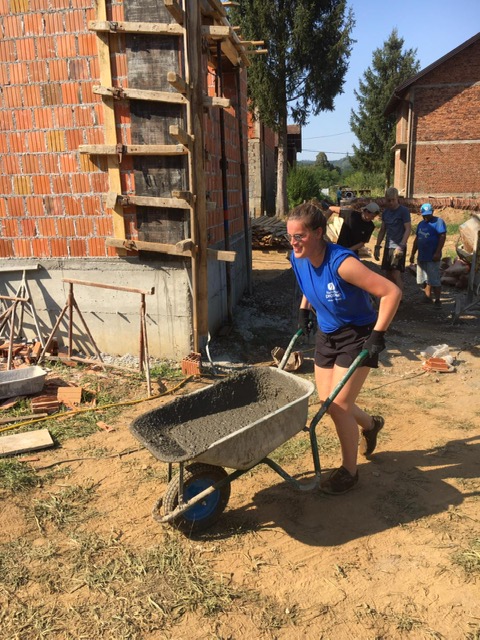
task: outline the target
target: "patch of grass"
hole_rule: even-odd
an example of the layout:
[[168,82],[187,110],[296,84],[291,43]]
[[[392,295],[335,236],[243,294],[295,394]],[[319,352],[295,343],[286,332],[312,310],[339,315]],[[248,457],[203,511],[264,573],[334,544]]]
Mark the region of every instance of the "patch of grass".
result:
[[450,422],[450,426],[453,428],[461,430],[470,431],[477,430],[478,428],[478,423],[474,423],[473,421],[465,420],[460,421],[456,420]]
[[310,441],[308,433],[301,433],[288,440],[273,452],[269,457],[279,464],[284,464],[291,461],[296,460],[310,450]]
[[0,545],[0,583],[8,588],[16,589],[23,585],[27,584],[29,577],[29,572],[23,561],[26,543],[20,539],[12,543]]
[[183,376],[182,372],[178,365],[169,361],[163,361],[150,367],[150,376],[152,380],[157,379],[175,379],[182,378]]
[[39,480],[34,469],[27,464],[21,462],[16,459],[10,459],[0,459],[0,488],[13,492],[18,492],[33,488],[39,484]]
[[419,398],[412,398],[413,402],[420,408],[425,410],[429,410],[440,407],[442,406],[442,402],[436,401],[426,398],[421,397]]
[[93,484],[84,487],[78,486],[68,487],[58,493],[51,495],[48,499],[40,500],[36,500],[34,503],[33,513],[40,530],[45,532],[46,523],[51,523],[59,529],[64,529],[78,523],[91,515],[89,507],[94,494],[95,488]]
[[480,573],[480,538],[475,538],[467,549],[460,550],[453,555],[453,562],[462,567],[465,573],[470,578]]

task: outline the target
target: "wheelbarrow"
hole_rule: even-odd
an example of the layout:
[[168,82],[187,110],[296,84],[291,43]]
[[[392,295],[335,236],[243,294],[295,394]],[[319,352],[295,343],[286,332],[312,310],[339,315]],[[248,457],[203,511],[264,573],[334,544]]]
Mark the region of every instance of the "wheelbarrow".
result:
[[[356,359],[306,428],[308,401],[315,388],[313,383],[298,376],[273,367],[252,368],[233,375],[202,389],[178,398],[135,419],[130,426],[131,433],[159,460],[168,463],[168,486],[164,496],[157,501],[152,512],[153,519],[161,523],[168,523],[187,534],[194,534],[211,526],[222,514],[229,500],[231,483],[259,464],[265,464],[300,491],[312,491],[320,485],[321,467],[316,432],[316,426],[347,381],[369,353],[364,349]],[[300,481],[290,475],[278,464],[267,456],[303,429],[309,432],[315,477],[307,481]],[[173,476],[172,469],[174,464],[179,464],[179,473]],[[288,349],[293,346],[293,338]],[[295,336],[301,335],[300,329]]]

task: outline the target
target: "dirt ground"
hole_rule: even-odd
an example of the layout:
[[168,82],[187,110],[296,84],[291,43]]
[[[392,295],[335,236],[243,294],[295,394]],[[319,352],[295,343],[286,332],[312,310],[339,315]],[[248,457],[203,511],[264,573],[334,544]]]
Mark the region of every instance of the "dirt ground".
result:
[[[152,519],[151,510],[167,486],[166,467],[137,443],[128,428],[134,417],[170,400],[169,396],[125,408],[114,423],[115,431],[68,439],[57,448],[39,453],[32,465],[40,476],[56,470],[57,474],[50,482],[19,493],[0,492],[2,511],[0,533],[0,638],[5,640],[39,638],[122,638],[198,640],[259,638],[349,640],[417,639],[480,640],[480,403],[480,325],[478,315],[465,315],[451,322],[458,290],[443,291],[441,308],[423,304],[414,277],[406,273],[404,300],[390,329],[379,369],[370,374],[358,403],[369,412],[385,416],[385,426],[371,460],[360,459],[360,482],[354,491],[338,497],[296,490],[263,465],[232,483],[230,500],[220,520],[207,532],[192,539]],[[217,376],[243,364],[269,365],[274,346],[286,347],[296,328],[297,291],[285,252],[253,252],[253,291],[238,305],[232,330],[208,345]],[[167,573],[165,559],[151,584],[153,561],[133,562],[153,548],[174,551],[195,574],[197,587],[188,596],[184,585],[158,593],[159,576]],[[307,433],[299,433],[273,456],[294,477],[311,477],[313,468]],[[74,519],[41,521],[39,508],[78,486],[88,490],[88,497]],[[324,416],[317,429],[323,473],[339,465],[339,450],[330,417]],[[453,373],[423,372],[420,352],[428,346],[447,343],[456,365]],[[300,345],[306,360],[296,375],[313,379],[313,344],[311,338]],[[190,392],[213,380],[209,375],[182,386],[175,395]],[[320,408],[315,394],[310,399],[309,418]],[[455,211],[442,215],[449,223],[458,218]],[[378,265],[367,258],[366,263],[378,270]],[[14,562],[7,552],[15,550]]]

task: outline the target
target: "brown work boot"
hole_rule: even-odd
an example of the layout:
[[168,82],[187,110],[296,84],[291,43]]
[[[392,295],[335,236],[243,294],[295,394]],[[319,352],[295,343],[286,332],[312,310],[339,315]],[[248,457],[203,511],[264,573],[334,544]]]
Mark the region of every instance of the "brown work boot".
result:
[[340,495],[349,491],[357,484],[359,479],[358,470],[353,477],[345,467],[341,466],[341,467],[331,472],[327,480],[323,481],[320,487],[323,492],[333,495]]
[[360,444],[360,453],[367,457],[373,453],[376,447],[377,443],[377,436],[379,432],[384,426],[384,418],[381,416],[373,416],[373,421],[371,430],[362,430]]

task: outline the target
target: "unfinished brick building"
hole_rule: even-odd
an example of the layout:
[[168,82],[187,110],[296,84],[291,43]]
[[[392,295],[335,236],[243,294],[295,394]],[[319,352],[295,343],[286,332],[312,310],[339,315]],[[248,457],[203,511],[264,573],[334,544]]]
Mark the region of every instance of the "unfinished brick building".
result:
[[[225,322],[248,283],[250,270],[247,165],[246,49],[230,26],[221,1],[137,0],[0,0],[0,293],[13,294],[27,268],[30,288],[43,335],[48,335],[66,299],[70,279],[156,291],[146,299],[150,355],[177,358],[203,345],[208,335]],[[75,285],[75,298],[100,349],[112,353],[135,352],[138,348],[138,299],[124,292]],[[62,322],[58,334],[65,339],[67,325]],[[73,323],[78,338],[82,328]]]
[[445,197],[476,198],[480,197],[480,32],[396,88],[385,113],[397,113],[394,184],[402,195],[408,198]]

